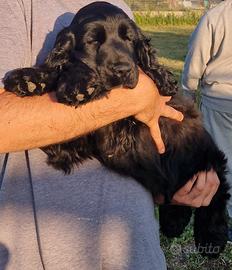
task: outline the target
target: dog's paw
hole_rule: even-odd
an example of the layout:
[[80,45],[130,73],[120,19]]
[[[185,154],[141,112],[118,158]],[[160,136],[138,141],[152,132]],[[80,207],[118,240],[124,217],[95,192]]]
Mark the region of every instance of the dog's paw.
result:
[[90,87],[87,89],[85,89],[85,86],[84,86],[78,82],[74,84],[70,84],[67,82],[62,82],[64,83],[59,83],[56,93],[56,95],[58,102],[69,105],[73,106],[77,106],[81,104],[83,104],[89,101],[91,97],[91,95],[95,90],[95,88],[94,87]]
[[216,224],[203,224],[202,222],[201,226],[197,226],[196,223],[194,227],[194,232],[195,244],[197,249],[200,254],[209,258],[218,258],[221,252],[224,250],[227,243],[228,236],[228,232],[227,223],[222,221],[221,223]]
[[56,95],[58,102],[69,105],[73,106],[77,106],[85,103],[98,97],[103,89],[99,83],[99,79],[96,73],[90,69],[86,69],[86,67],[81,65],[72,66],[72,67],[61,75],[59,79],[56,91]]
[[209,258],[218,258],[221,253],[225,249],[227,241],[227,233],[217,232],[214,232],[210,233],[205,233],[205,235],[200,235],[202,236],[195,237],[195,244],[197,249],[200,254]]
[[40,72],[35,68],[23,68],[21,69],[17,69],[12,71],[7,74],[3,80],[5,90],[12,92],[19,96],[27,96],[40,95],[44,93],[46,89],[46,85],[43,81],[43,74]]

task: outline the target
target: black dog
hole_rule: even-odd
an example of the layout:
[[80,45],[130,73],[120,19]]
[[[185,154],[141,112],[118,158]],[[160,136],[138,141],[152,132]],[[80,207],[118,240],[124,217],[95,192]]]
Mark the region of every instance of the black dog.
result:
[[[58,101],[69,105],[78,106],[103,96],[115,86],[122,85],[129,88],[135,87],[138,80],[138,66],[153,79],[162,95],[173,95],[170,105],[184,113],[184,119],[181,123],[165,118],[160,119],[161,132],[166,146],[165,154],[159,155],[146,125],[131,117],[116,122],[100,129],[88,135],[71,142],[47,147],[42,149],[48,154],[48,163],[70,174],[72,167],[87,158],[95,157],[107,167],[121,174],[132,176],[154,195],[163,194],[169,203],[174,193],[199,171],[208,171],[212,169],[216,171],[220,180],[220,186],[210,205],[196,209],[194,227],[196,245],[201,248],[202,253],[211,257],[216,257],[225,248],[227,237],[226,202],[229,197],[228,188],[225,177],[226,161],[224,155],[217,147],[203,127],[200,117],[195,107],[176,95],[178,87],[170,72],[161,66],[157,61],[155,50],[151,48],[149,41],[135,24],[122,10],[108,3],[102,2],[95,2],[85,7],[78,12],[70,25],[58,34],[54,48],[48,56],[44,64],[38,67],[18,69],[8,74],[4,80],[5,88],[21,96],[41,95],[50,90],[55,90]],[[192,211],[190,207],[163,205],[160,209],[160,216],[161,230],[168,236],[177,236],[181,234],[191,217]]]

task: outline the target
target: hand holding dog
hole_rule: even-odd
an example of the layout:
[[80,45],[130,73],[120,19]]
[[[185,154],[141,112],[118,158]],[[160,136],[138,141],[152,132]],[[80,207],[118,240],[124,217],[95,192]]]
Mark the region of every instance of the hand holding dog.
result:
[[136,119],[146,124],[149,128],[156,145],[159,153],[161,154],[165,152],[165,147],[162,139],[158,121],[161,116],[170,118],[174,120],[181,121],[183,120],[183,114],[170,106],[166,104],[172,97],[166,96],[161,96],[158,91],[157,87],[151,79],[141,71],[140,72],[139,80],[136,87],[133,91],[135,90],[136,95],[138,95],[140,99],[138,106],[141,108],[139,112],[134,115]]
[[[175,193],[172,200],[172,204],[177,205],[191,206],[192,207],[198,208],[202,206],[208,206],[216,192],[217,192],[220,182],[217,175],[215,171],[211,170],[207,172],[206,171],[200,172],[191,179],[180,189]],[[155,198],[155,203],[159,204],[163,204],[164,199],[162,195],[161,195],[157,198]]]
[[[157,88],[154,83],[147,75],[140,71],[139,81],[135,89],[136,95],[140,96],[141,100],[141,111],[135,114],[135,118],[141,121],[147,125],[150,129],[151,134],[156,144],[159,153],[165,153],[165,147],[161,135],[158,121],[160,116],[168,117],[175,120],[179,121],[183,121],[183,114],[170,106],[166,104],[172,97],[162,96],[160,95]],[[184,205],[194,207],[208,206],[209,205],[219,186],[220,182],[216,173],[216,172],[212,170],[208,172],[200,172],[191,179],[179,190],[175,193],[172,200],[172,204],[179,205]],[[159,198],[155,198],[155,202],[159,204],[163,203],[164,199],[161,195]]]
[[207,206],[209,205],[219,186],[220,182],[217,175],[215,171],[211,170],[207,172],[200,172],[196,175],[190,180],[179,190],[174,194],[172,202],[173,204],[186,205],[198,208],[199,207],[203,206]]

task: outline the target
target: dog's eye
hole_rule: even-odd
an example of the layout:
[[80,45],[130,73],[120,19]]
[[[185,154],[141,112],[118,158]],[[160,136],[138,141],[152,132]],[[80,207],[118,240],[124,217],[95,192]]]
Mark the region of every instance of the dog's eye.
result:
[[86,41],[88,42],[86,43],[93,45],[99,45],[100,44],[98,40],[91,39]]
[[99,46],[104,43],[106,38],[105,31],[105,30],[101,28],[97,29],[99,28],[95,29],[92,29],[92,30],[91,34],[88,35],[86,39],[86,42],[91,45],[94,45]]
[[118,29],[118,33],[120,37],[124,40],[132,41],[133,39],[132,33],[131,32],[126,25],[122,24],[121,24]]

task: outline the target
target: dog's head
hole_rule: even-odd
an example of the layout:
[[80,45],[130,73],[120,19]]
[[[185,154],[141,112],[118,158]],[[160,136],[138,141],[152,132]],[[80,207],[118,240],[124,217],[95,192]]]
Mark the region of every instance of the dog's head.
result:
[[132,20],[119,8],[111,4],[104,2],[95,2],[81,9],[74,18],[70,26],[76,37],[76,57],[98,72],[107,90],[115,86],[122,85],[126,87],[132,88],[136,86],[138,79],[138,65],[142,66],[149,64],[148,50],[148,44],[147,40],[142,34],[140,30]]

